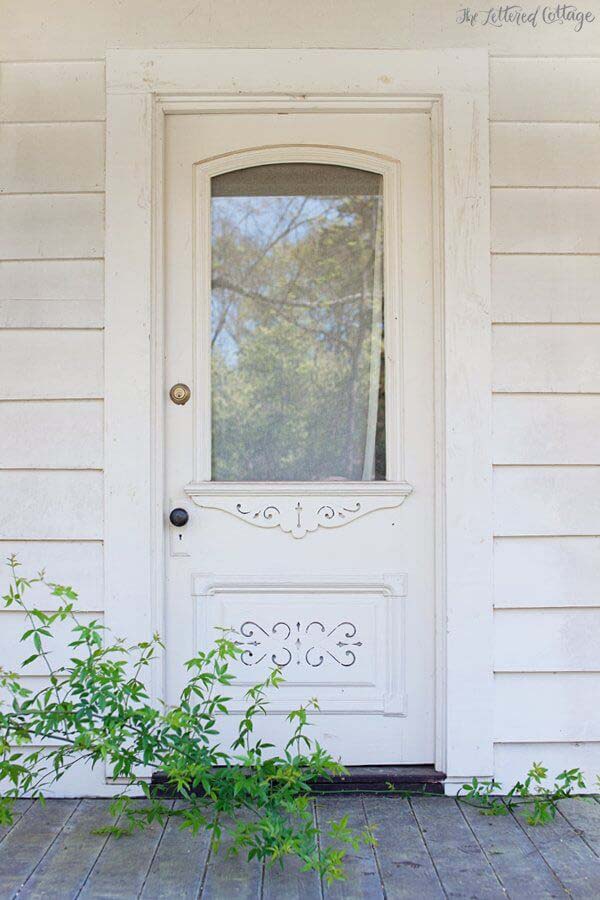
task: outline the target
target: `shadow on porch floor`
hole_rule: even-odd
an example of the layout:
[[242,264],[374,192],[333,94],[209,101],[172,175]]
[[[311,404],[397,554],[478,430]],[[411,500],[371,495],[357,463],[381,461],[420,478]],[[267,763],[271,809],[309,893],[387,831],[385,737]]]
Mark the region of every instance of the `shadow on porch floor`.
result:
[[554,823],[534,829],[515,817],[488,818],[446,796],[421,796],[409,800],[397,797],[331,795],[314,800],[318,822],[347,815],[352,826],[375,825],[378,845],[346,858],[346,881],[328,888],[292,861],[283,869],[265,869],[258,863],[208,853],[206,834],[193,837],[178,830],[175,822],[121,839],[91,833],[109,820],[107,799],[49,800],[45,807],[29,801],[18,801],[18,817],[11,830],[0,831],[0,898],[43,898],[203,898],[207,900],[312,898],[365,898],[493,898],[600,898],[600,802],[596,799],[564,801]]

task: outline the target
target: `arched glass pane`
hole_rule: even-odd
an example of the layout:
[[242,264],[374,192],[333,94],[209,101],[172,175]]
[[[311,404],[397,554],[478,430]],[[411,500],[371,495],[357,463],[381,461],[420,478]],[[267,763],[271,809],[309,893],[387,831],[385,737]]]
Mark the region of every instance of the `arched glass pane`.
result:
[[305,163],[281,163],[232,171],[212,178],[212,281],[211,304],[212,342],[212,476],[214,480],[273,481],[375,480],[385,478],[385,443],[383,321],[383,179],[380,175],[348,167]]

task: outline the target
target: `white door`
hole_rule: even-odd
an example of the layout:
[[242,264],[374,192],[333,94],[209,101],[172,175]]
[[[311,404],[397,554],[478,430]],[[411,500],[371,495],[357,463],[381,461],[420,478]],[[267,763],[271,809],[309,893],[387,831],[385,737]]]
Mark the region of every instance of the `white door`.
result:
[[[168,115],[165,146],[165,387],[189,386],[190,402],[165,401],[167,567],[167,700],[173,703],[185,680],[184,661],[216,637],[215,626],[231,627],[241,647],[236,698],[277,664],[286,678],[261,726],[270,739],[281,743],[288,732],[284,713],[314,696],[320,700],[312,734],[348,765],[433,762],[434,680],[434,439],[430,117],[428,113],[352,112],[332,109],[316,112]],[[188,511],[188,523],[178,528],[167,521],[174,507]],[[174,399],[186,399],[183,387]]]

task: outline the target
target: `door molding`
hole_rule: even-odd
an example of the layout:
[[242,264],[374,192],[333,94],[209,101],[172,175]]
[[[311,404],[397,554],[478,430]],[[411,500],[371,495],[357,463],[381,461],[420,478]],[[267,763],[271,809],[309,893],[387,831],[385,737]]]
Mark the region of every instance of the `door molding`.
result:
[[[369,577],[319,576],[318,580],[291,574],[284,578],[237,576],[221,578],[202,573],[192,575],[192,587],[197,645],[201,647],[212,633],[210,606],[222,605],[216,620],[232,627],[242,651],[238,666],[238,679],[232,687],[233,711],[243,712],[241,701],[247,689],[257,681],[252,669],[267,657],[285,673],[290,662],[295,673],[281,685],[277,695],[270,702],[267,714],[289,714],[296,703],[287,696],[289,688],[299,685],[314,692],[317,681],[305,681],[307,671],[323,672],[321,685],[327,687],[330,696],[320,702],[320,711],[329,714],[347,714],[349,710],[360,715],[406,716],[405,664],[407,576],[401,573],[383,574],[377,578]],[[337,671],[353,672],[356,663],[364,663],[361,624],[340,616],[335,599],[350,594],[361,602],[363,627],[366,607],[374,628],[385,635],[381,658],[369,660],[369,665],[352,681],[340,685],[324,663],[332,660]],[[319,602],[323,622],[335,611],[327,626],[315,616],[314,608],[309,607],[316,597]],[[253,601],[258,594],[265,602],[272,598],[272,607],[262,604],[259,612]],[[286,597],[286,615],[282,618],[281,596]],[[238,609],[247,610],[242,616],[241,622]],[[306,615],[307,604],[311,611]]]
[[[137,640],[163,628],[164,619],[163,386],[162,152],[166,114],[230,111],[294,111],[429,112],[432,122],[435,329],[436,507],[436,765],[454,779],[468,775],[491,775],[493,770],[491,412],[491,361],[488,112],[488,58],[485,50],[181,50],[112,50],[107,52],[107,99],[105,425],[105,622],[117,635]],[[163,695],[163,664],[159,659],[153,673],[153,695]]]

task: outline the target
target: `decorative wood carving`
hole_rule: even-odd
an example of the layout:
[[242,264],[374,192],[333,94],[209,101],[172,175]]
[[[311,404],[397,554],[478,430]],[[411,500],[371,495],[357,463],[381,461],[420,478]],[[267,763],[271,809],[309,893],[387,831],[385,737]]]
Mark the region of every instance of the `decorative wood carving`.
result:
[[308,623],[299,621],[291,624],[280,620],[266,629],[255,621],[245,621],[240,627],[235,639],[237,644],[242,648],[241,661],[246,666],[257,665],[268,657],[268,661],[274,665],[283,668],[292,663],[298,666],[309,666],[317,669],[326,663],[331,662],[343,667],[349,667],[355,664],[357,651],[363,644],[357,637],[357,627],[352,622],[342,621],[330,628],[319,621],[313,620]]
[[345,525],[371,512],[400,506],[413,490],[407,482],[301,483],[237,483],[197,482],[186,486],[186,492],[197,506],[209,509],[218,509],[259,528],[277,528],[297,539],[303,538],[307,533],[316,531],[320,528],[333,528]]

